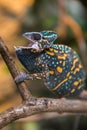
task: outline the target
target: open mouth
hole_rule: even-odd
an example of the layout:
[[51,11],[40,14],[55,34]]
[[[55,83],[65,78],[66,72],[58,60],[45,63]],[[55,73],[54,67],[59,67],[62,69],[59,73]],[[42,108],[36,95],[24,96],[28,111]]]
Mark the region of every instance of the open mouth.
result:
[[21,46],[15,47],[16,51],[18,49],[28,49],[26,50],[30,49],[30,50],[38,52],[40,49],[38,42],[40,41],[42,36],[41,35],[40,33],[36,32],[26,32],[28,33],[24,33],[23,36],[24,37],[25,37],[29,42],[28,46]]
[[15,47],[14,45],[14,47],[17,51],[17,48],[22,49],[32,50],[30,49],[34,50],[39,51],[39,47],[37,43],[29,43],[29,45],[27,46],[21,46]]
[[23,47],[21,48],[30,49],[37,50],[38,51],[39,50],[39,46],[38,41],[40,41],[41,37],[41,34],[36,32],[30,32],[32,33],[27,32],[29,33],[24,33],[23,36],[24,37],[27,39],[28,39],[29,43],[27,47]]

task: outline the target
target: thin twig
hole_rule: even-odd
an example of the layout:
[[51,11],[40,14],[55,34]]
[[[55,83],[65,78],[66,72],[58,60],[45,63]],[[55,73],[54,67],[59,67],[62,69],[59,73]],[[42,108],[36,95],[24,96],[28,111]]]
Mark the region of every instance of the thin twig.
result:
[[[13,59],[10,54],[9,50],[8,49],[1,38],[0,39],[0,51],[1,55],[3,58],[13,78],[15,78],[19,73],[19,72],[16,65],[15,64],[14,60]],[[29,99],[29,98],[31,95],[25,83],[23,82],[19,84],[17,84],[17,89],[18,87],[19,92],[21,95],[23,100]]]

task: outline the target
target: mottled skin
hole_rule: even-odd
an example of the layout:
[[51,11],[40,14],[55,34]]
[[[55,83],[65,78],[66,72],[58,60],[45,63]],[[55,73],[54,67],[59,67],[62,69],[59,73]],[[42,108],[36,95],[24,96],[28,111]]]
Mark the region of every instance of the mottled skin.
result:
[[24,34],[24,37],[28,39],[30,43],[27,47],[22,46],[16,47],[16,53],[18,58],[24,66],[29,72],[28,74],[25,73],[21,73],[20,75],[16,77],[16,82],[20,82],[27,79],[43,79],[44,83],[47,87],[49,89],[59,97],[71,96],[79,94],[83,89],[83,88],[85,85],[85,73],[81,63],[79,57],[76,52],[69,47],[64,45],[57,45],[53,44],[57,37],[57,33],[56,33],[52,31],[43,31],[41,32],[33,32],[29,33],[29,32]]

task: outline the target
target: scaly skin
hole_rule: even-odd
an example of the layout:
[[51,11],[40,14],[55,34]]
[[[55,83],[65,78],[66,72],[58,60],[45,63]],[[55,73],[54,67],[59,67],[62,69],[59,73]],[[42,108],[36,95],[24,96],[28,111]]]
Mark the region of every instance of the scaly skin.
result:
[[85,73],[83,68],[79,57],[76,52],[69,47],[64,45],[57,45],[53,44],[53,43],[57,37],[57,35],[55,32],[49,31],[45,31],[41,32],[37,32],[25,33],[24,36],[26,38],[30,41],[30,44],[26,47],[21,46],[17,47],[16,48],[16,53],[18,58],[24,66],[29,72],[28,74],[23,73],[16,78],[16,82],[20,82],[27,79],[43,79],[44,83],[48,89],[49,89],[59,97],[72,96],[78,95],[83,89],[85,85]]

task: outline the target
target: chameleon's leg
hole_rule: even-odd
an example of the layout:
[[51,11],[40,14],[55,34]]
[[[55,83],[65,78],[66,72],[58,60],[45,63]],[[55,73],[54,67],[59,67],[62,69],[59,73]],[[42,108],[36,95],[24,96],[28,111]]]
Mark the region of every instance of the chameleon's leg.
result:
[[34,73],[32,74],[24,72],[20,72],[20,73],[15,79],[16,83],[19,83],[25,80],[35,80],[45,78],[47,77],[49,72],[46,70],[44,71],[41,72],[43,73]]
[[24,72],[20,72],[20,73],[15,79],[16,83],[19,83],[25,80],[32,80],[41,79],[41,73],[37,73],[31,74]]
[[17,83],[19,83],[27,79],[27,77],[29,77],[26,73],[21,71],[19,75],[15,77],[16,84]]

